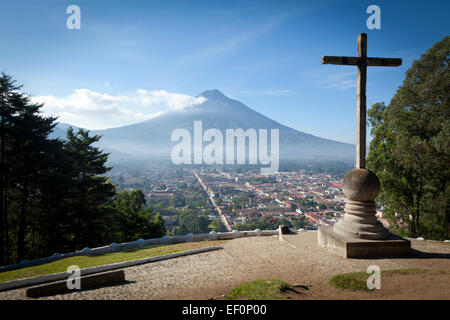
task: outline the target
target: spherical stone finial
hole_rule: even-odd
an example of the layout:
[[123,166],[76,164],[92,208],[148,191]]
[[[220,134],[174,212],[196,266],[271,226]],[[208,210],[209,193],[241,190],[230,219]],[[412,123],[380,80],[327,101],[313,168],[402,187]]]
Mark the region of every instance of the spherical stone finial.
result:
[[357,201],[371,201],[375,200],[380,190],[380,183],[377,177],[371,170],[365,169],[353,169],[347,172],[343,180],[343,185],[344,193],[347,199]]

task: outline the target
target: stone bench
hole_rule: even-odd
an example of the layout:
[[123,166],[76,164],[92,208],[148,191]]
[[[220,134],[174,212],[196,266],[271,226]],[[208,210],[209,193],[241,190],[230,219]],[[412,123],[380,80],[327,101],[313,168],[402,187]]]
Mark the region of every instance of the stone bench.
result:
[[120,271],[115,271],[92,275],[80,277],[80,289],[69,289],[66,280],[38,286],[26,289],[26,296],[28,297],[35,298],[59,294],[69,293],[74,291],[78,291],[96,288],[98,287],[116,284],[125,283],[125,275],[123,270],[118,270]]

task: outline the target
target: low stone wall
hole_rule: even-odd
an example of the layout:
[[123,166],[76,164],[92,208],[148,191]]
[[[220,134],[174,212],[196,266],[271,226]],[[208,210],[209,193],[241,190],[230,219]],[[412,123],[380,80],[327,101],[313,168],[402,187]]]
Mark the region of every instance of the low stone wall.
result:
[[[223,249],[219,246],[214,246],[212,247],[200,248],[186,251],[171,253],[153,257],[148,257],[140,259],[131,260],[115,263],[84,268],[80,270],[80,276],[82,276],[104,272],[133,266],[165,260],[179,257]],[[60,272],[58,273],[50,274],[27,278],[8,281],[0,283],[0,291],[15,289],[19,288],[47,283],[66,279],[69,277],[69,273],[65,272]]]
[[189,234],[181,236],[164,236],[160,238],[146,239],[139,239],[135,241],[117,244],[118,243],[113,243],[107,246],[92,248],[85,248],[79,251],[63,254],[56,253],[49,257],[32,260],[24,260],[17,264],[0,267],[0,273],[2,272],[24,268],[44,264],[66,258],[77,256],[103,254],[127,250],[131,249],[142,248],[154,245],[163,245],[180,243],[185,242],[193,242],[213,240],[221,240],[255,236],[265,236],[278,235],[278,230],[260,230],[259,229],[252,231],[243,231],[221,232],[214,232],[198,234]]

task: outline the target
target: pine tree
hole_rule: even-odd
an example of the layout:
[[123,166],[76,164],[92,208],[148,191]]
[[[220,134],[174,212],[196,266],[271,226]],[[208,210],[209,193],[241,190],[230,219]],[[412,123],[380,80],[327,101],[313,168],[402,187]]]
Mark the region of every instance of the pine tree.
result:
[[113,198],[115,194],[115,187],[109,182],[108,177],[102,176],[112,168],[106,166],[108,155],[93,145],[100,140],[100,136],[89,136],[89,131],[80,128],[76,134],[71,127],[67,132],[67,140],[64,145],[64,149],[67,154],[67,160],[70,166],[72,178],[72,184],[70,187],[70,193],[71,197],[67,199],[68,205],[72,219],[74,230],[73,249],[80,249],[86,246],[89,247],[97,245],[107,237],[107,226],[104,225],[105,219],[109,219],[108,215],[112,214],[112,210]]
[[9,232],[7,200],[7,178],[9,171],[7,169],[9,165],[7,157],[11,148],[11,142],[9,141],[11,121],[13,117],[14,111],[11,106],[10,101],[15,91],[20,90],[20,86],[16,86],[11,77],[3,73],[0,79],[0,266],[8,262],[10,257],[9,246]]
[[18,205],[17,258],[18,261],[24,259],[26,254],[26,246],[25,239],[29,223],[28,220],[31,210],[31,205],[39,195],[35,190],[39,190],[42,176],[48,170],[48,149],[52,141],[47,139],[55,125],[55,118],[47,117],[49,118],[42,117],[39,113],[39,109],[43,106],[38,104],[31,104],[28,97],[22,94],[16,93],[10,103],[16,111],[13,124],[15,136],[11,137],[14,144],[14,152],[11,153],[11,165],[14,170],[14,175],[9,182],[13,183],[19,197],[17,200]]
[[31,103],[29,97],[20,92],[21,87],[16,85],[10,76],[3,74],[0,79],[1,105],[1,145],[0,164],[1,222],[1,254],[3,263],[22,260],[28,254],[27,237],[33,212],[37,211],[35,204],[41,193],[39,191],[42,184],[42,179],[49,165],[50,148],[59,142],[46,138],[55,126],[55,118],[41,116],[40,111],[42,105]]

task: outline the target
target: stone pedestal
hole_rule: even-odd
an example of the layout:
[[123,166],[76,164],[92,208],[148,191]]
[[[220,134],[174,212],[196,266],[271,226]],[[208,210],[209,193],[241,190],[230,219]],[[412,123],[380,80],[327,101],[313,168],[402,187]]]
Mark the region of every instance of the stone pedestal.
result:
[[410,241],[392,234],[376,219],[376,206],[375,201],[380,189],[380,184],[378,179],[374,173],[367,169],[355,169],[348,171],[344,178],[343,185],[344,193],[346,197],[345,212],[344,217],[337,222],[334,226],[319,226],[318,239],[320,246],[346,258],[378,257],[406,255],[410,253]]

